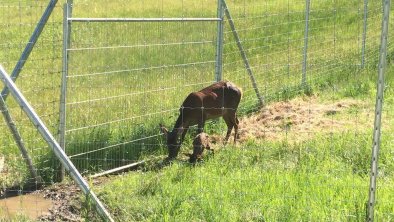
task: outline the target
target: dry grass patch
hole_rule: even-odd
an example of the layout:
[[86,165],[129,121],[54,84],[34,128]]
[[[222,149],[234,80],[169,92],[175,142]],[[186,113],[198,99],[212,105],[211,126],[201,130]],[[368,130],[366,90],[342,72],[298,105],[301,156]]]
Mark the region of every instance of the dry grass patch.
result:
[[[320,102],[317,96],[312,97],[305,97],[297,98],[287,101],[278,102],[271,104],[250,116],[244,117],[240,119],[239,142],[243,142],[250,139],[277,140],[286,139],[296,141],[303,141],[309,139],[312,134],[319,133],[327,133],[361,129],[373,124],[373,119],[374,111],[372,106],[363,101],[354,99],[343,99],[338,101],[326,102]],[[215,142],[219,142],[222,136],[213,136]]]

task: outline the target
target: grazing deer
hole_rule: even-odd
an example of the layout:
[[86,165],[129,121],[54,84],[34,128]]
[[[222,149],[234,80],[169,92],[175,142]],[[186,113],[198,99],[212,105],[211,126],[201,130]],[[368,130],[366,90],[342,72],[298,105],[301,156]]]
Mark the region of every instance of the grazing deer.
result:
[[198,124],[198,133],[203,132],[205,121],[211,119],[222,117],[224,120],[228,128],[224,142],[226,145],[233,127],[235,130],[234,143],[236,143],[239,122],[236,115],[237,109],[242,96],[242,91],[234,84],[228,81],[220,81],[209,86],[197,92],[193,92],[188,95],[184,101],[180,109],[180,114],[176,122],[172,131],[170,132],[160,124],[161,131],[163,132],[167,139],[167,144],[169,151],[169,158],[175,158],[178,154],[180,147],[190,126]]
[[213,151],[211,148],[209,137],[207,133],[202,132],[202,133],[197,134],[193,141],[193,153],[187,155],[190,157],[189,161],[190,163],[194,163],[197,161],[195,160],[199,160],[203,157],[202,156],[204,149],[210,150]]

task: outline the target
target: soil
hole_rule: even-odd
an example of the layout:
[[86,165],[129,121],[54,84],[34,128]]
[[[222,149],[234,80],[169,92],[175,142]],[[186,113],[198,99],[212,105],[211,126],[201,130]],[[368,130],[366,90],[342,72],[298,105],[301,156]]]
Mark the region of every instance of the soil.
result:
[[[91,221],[101,221],[98,217],[95,210],[87,207],[86,200],[82,197],[82,192],[77,185],[73,182],[68,182],[66,183],[56,184],[35,192],[42,195],[43,197],[52,201],[52,205],[46,214],[41,215],[38,219],[38,221],[68,221],[73,222],[82,221],[86,221],[86,217]],[[92,183],[91,186],[98,186],[108,179],[104,177],[100,177],[90,181]]]
[[74,184],[56,184],[42,190],[35,192],[41,195],[46,199],[52,200],[52,205],[45,214],[41,215],[38,219],[40,221],[83,221],[81,214],[82,206],[81,201],[79,198],[81,194],[81,190]]

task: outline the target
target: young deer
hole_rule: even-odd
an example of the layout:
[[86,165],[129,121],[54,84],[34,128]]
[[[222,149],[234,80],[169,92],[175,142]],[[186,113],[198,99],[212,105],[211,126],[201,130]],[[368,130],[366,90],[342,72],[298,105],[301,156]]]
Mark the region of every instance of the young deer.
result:
[[211,147],[209,137],[207,133],[202,132],[202,133],[197,134],[193,141],[193,153],[187,155],[190,157],[189,162],[191,163],[195,163],[197,159],[198,160],[201,160],[203,153],[204,149],[211,150],[213,153],[213,149],[211,149]]
[[228,81],[220,81],[209,86],[197,92],[193,92],[188,95],[181,106],[179,116],[171,132],[170,132],[160,124],[161,131],[163,132],[167,139],[167,144],[169,151],[169,158],[175,158],[178,154],[180,147],[190,126],[198,124],[198,133],[203,132],[205,121],[211,119],[222,117],[228,127],[226,136],[224,142],[226,145],[233,127],[235,130],[234,143],[236,143],[239,122],[236,115],[237,109],[242,96],[242,91],[234,84]]

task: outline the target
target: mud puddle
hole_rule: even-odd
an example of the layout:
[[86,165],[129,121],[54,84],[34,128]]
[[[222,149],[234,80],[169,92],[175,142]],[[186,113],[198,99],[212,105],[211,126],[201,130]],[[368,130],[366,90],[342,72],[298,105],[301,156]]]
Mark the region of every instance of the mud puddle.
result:
[[31,220],[36,220],[43,215],[47,214],[54,203],[49,199],[44,198],[42,194],[34,193],[30,193],[28,194],[22,195],[5,198],[0,200],[0,220],[14,218],[18,216],[26,217]]

